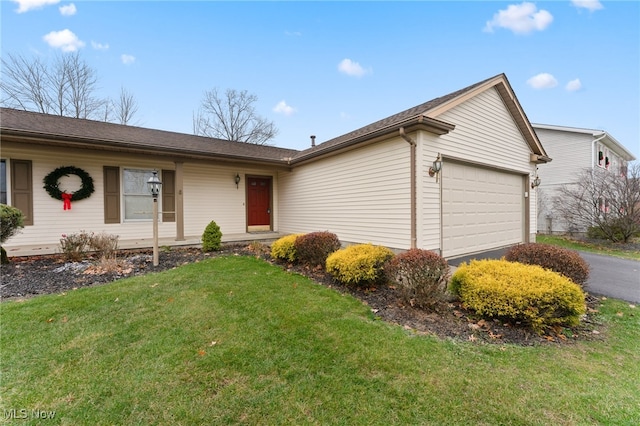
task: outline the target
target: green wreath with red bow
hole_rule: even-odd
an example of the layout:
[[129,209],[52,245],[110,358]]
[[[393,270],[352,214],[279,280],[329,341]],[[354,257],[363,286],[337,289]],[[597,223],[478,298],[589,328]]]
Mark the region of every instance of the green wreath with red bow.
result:
[[[43,181],[44,183],[44,188],[52,198],[64,201],[63,209],[66,210],[71,209],[71,201],[78,201],[90,197],[94,190],[93,180],[87,172],[79,168],[72,166],[66,166],[57,168],[46,176]],[[73,193],[68,193],[65,191],[61,191],[59,187],[59,181],[62,176],[77,175],[81,180],[81,188]]]

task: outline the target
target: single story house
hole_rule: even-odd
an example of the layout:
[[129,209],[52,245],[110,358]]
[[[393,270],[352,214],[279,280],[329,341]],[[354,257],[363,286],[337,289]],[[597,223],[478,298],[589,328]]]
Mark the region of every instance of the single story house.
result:
[[[155,169],[161,181],[159,237],[161,245],[197,244],[207,224],[213,220],[220,226],[224,241],[268,239],[291,233],[334,231],[344,244],[369,242],[402,251],[414,247],[432,250],[451,258],[529,241],[536,234],[536,189],[532,187],[537,165],[550,161],[505,75],[500,74],[383,119],[349,133],[301,151],[267,146],[262,146],[144,128],[8,109],[0,109],[1,162],[4,202],[22,209],[26,216],[25,229],[4,244],[9,256],[57,252],[61,235],[85,231],[119,235],[121,248],[152,246],[152,198],[145,184]],[[84,193],[85,199],[66,201],[52,196],[43,186],[46,179],[61,191]],[[66,176],[60,174],[70,169],[74,172]],[[87,195],[90,183],[95,190]]]
[[620,175],[626,175],[628,163],[635,160],[633,154],[629,151],[609,133],[603,130],[580,128],[534,123],[533,128],[554,161],[541,167],[539,171],[541,182],[538,188],[538,232],[548,234],[584,233],[587,229],[572,229],[566,222],[554,209],[554,200],[559,194],[559,190],[562,186],[574,183],[583,170],[595,170],[605,173],[612,173]]

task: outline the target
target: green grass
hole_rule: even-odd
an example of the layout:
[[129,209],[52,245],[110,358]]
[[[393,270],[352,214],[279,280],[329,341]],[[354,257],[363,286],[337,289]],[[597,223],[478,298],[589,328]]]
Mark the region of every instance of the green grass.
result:
[[640,250],[625,250],[608,245],[601,245],[575,240],[567,237],[538,234],[536,237],[536,242],[555,245],[569,249],[583,251],[635,260],[640,260]]
[[252,257],[218,257],[157,274],[122,280],[111,284],[25,300],[1,302],[1,403],[4,422],[12,411],[27,418],[18,424],[42,424],[32,410],[56,413],[46,424],[80,425],[147,424],[195,425],[223,424],[360,425],[421,424],[452,425],[630,425],[640,424],[640,311],[616,300],[604,300],[600,316],[608,331],[602,341],[587,341],[559,346],[526,347],[470,343],[419,335],[379,320],[359,301]]

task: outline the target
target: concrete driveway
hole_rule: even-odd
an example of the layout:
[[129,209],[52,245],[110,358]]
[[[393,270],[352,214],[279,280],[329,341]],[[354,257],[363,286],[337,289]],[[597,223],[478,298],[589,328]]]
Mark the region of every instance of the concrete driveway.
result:
[[[589,279],[585,287],[590,294],[599,295],[615,298],[635,303],[640,303],[640,262],[636,261],[609,256],[599,255],[586,252],[579,252],[582,257],[590,265],[590,272]],[[494,250],[454,259],[448,259],[449,265],[453,267],[452,270],[463,262],[467,262],[471,259],[499,259],[506,254],[507,248]]]

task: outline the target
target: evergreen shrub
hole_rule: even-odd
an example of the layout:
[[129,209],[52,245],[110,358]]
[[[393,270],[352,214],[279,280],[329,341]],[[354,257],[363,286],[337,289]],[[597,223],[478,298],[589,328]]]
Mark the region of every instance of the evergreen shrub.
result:
[[583,286],[586,282],[589,276],[589,264],[575,251],[549,244],[533,243],[512,246],[505,255],[505,260],[510,261],[533,265],[537,265],[561,274],[570,279],[577,284]]
[[586,313],[585,295],[580,286],[566,277],[537,265],[530,265],[502,260],[472,260],[469,264],[463,263],[453,275],[450,284],[450,291],[459,297],[465,306],[482,316],[523,322],[531,326],[536,332],[541,333],[548,327],[559,325],[573,326],[578,324],[581,316]]
[[222,238],[222,233],[219,227],[215,221],[211,221],[207,226],[202,236],[202,250],[206,252],[216,251],[221,248]]
[[[18,233],[20,229],[24,227],[24,216],[21,210],[5,204],[0,204],[0,244],[4,243],[8,239]],[[4,248],[0,247],[1,254],[0,255],[0,263],[5,264],[9,264],[9,259]]]
[[446,293],[447,281],[450,269],[446,260],[438,254],[431,251],[415,248],[402,253],[389,260],[384,268],[387,279],[395,284],[405,302],[424,309],[436,310],[443,300]]
[[365,285],[374,283],[381,280],[384,275],[384,264],[394,256],[394,253],[388,248],[381,246],[377,246],[370,244],[359,244],[350,246],[332,253],[326,260],[326,270],[335,278],[342,283],[354,285]]
[[298,237],[294,242],[295,251],[299,262],[306,265],[314,267],[319,266],[324,267],[328,256],[341,248],[341,244],[336,234],[326,231],[322,232],[312,232]]
[[274,242],[271,246],[271,257],[275,259],[292,262],[295,262],[297,259],[295,244],[296,239],[305,234],[292,234],[282,237]]

